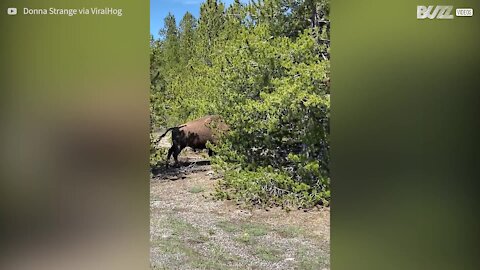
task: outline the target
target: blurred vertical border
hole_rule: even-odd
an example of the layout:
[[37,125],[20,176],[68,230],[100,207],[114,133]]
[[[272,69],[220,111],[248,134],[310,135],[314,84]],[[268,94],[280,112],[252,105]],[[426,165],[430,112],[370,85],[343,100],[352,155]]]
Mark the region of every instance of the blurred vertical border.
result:
[[[148,109],[149,73],[149,1],[120,1],[92,0],[66,1],[53,0],[39,1],[17,1],[7,0],[0,3],[0,24],[2,36],[0,40],[1,123],[0,134],[0,206],[2,234],[0,269],[147,269],[149,265],[149,218],[148,193],[149,113]],[[108,7],[122,9],[123,16],[23,16],[23,7],[36,8],[104,8]],[[18,7],[17,16],[9,16],[6,11],[8,7]]]
[[[332,201],[331,211],[332,231],[332,269],[477,269],[479,227],[478,214],[479,147],[480,31],[480,2],[476,1],[332,1],[332,109],[331,135]],[[458,17],[451,20],[420,20],[416,18],[417,5],[451,5],[455,8],[474,8],[474,17]]]

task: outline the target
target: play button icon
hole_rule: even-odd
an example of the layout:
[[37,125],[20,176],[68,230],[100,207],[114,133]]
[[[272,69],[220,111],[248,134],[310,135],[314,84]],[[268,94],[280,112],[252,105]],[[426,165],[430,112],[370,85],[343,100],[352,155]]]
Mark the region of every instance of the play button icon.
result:
[[17,8],[8,8],[7,10],[7,14],[10,15],[16,15],[17,13]]

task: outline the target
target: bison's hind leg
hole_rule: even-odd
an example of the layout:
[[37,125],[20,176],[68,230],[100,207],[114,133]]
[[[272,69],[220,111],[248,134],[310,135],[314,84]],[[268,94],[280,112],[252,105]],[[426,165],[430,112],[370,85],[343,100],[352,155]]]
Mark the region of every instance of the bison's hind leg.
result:
[[213,156],[215,153],[213,150],[209,149],[208,148],[208,153],[209,157]]
[[175,162],[176,166],[178,163],[178,156],[184,147],[179,146],[181,145],[176,145],[174,149],[173,150],[173,155]]
[[168,152],[166,163],[167,168],[168,167],[169,161],[172,154],[173,154],[176,147],[175,145],[176,144],[172,145]]

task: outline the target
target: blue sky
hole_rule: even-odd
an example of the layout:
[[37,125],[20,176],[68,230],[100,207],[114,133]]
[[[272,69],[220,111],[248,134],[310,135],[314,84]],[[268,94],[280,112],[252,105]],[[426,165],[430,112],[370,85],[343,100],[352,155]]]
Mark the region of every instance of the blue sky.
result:
[[[206,0],[150,0],[150,33],[156,37],[158,37],[158,32],[163,26],[163,21],[170,11],[174,15],[176,19],[178,24],[185,13],[188,11],[191,13],[197,18],[199,18],[200,4]],[[221,0],[228,5],[232,3],[235,0]],[[243,2],[248,2],[244,0]]]

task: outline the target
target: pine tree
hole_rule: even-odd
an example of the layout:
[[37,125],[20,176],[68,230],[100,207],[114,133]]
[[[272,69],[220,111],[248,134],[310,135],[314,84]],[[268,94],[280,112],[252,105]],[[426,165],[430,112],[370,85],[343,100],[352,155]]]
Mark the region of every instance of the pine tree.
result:
[[225,8],[224,4],[217,0],[207,0],[200,6],[200,16],[198,25],[197,38],[196,40],[198,49],[197,52],[198,55],[203,58],[204,62],[211,66],[210,55],[213,49],[217,45],[216,43],[224,27],[225,17]]
[[176,23],[176,20],[173,14],[169,13],[164,21],[164,28],[160,32],[161,37],[162,35],[163,41],[163,57],[165,58],[166,68],[171,69],[175,68],[179,62],[179,35]]
[[182,64],[186,65],[193,56],[195,52],[195,33],[197,22],[195,18],[191,13],[187,12],[182,19],[180,23],[179,35],[180,37],[180,46],[179,44],[180,52],[180,56]]

